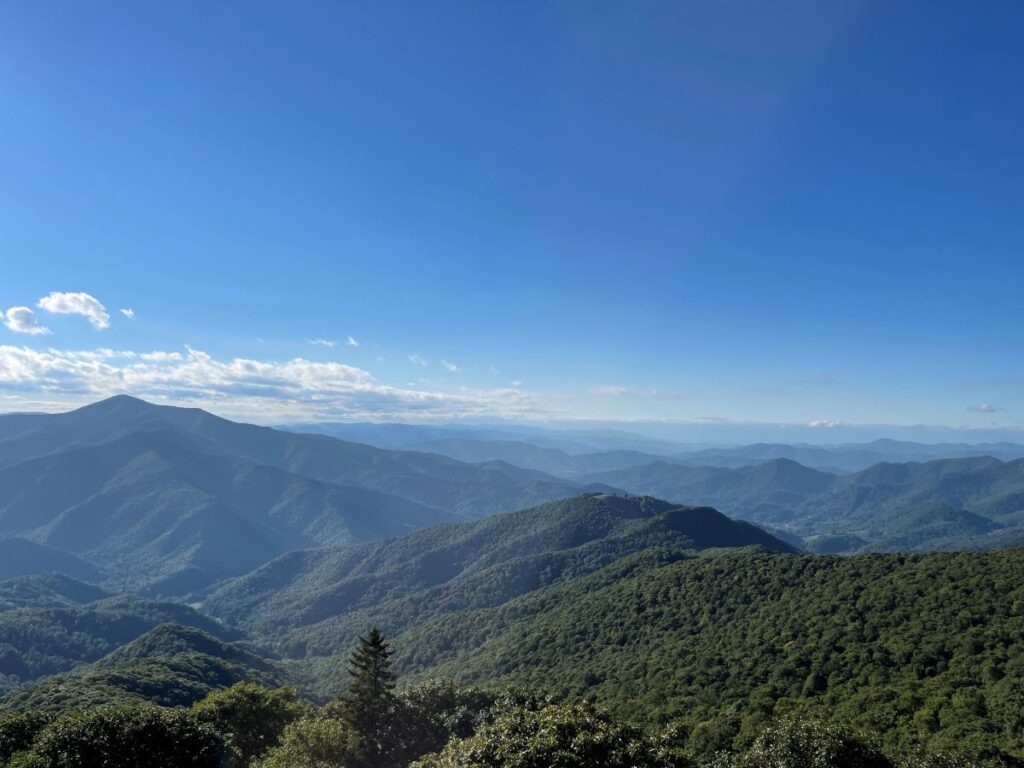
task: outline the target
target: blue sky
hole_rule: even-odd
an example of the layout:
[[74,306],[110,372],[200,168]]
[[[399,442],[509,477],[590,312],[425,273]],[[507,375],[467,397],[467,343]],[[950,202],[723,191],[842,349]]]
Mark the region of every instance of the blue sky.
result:
[[1024,324],[1021,317],[1024,231],[1024,17],[1016,3],[987,3],[984,13],[960,2],[516,2],[90,3],[53,1],[0,6],[0,311],[0,409],[63,408],[119,391],[264,422],[305,419],[618,421],[663,422],[706,439],[709,425],[788,424],[823,433],[838,424],[966,427],[976,436],[1020,435],[1024,429]]

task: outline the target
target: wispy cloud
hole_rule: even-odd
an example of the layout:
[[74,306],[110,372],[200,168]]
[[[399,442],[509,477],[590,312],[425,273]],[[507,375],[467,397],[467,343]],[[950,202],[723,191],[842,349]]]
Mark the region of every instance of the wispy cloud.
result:
[[335,341],[322,338],[316,338],[307,340],[308,343],[312,345],[324,346],[327,347],[332,348],[336,345]]
[[450,372],[457,372],[460,370],[459,366],[442,358],[441,365]]
[[420,355],[415,353],[408,356],[409,361],[424,368],[427,364],[427,361]]
[[96,330],[102,330],[109,327],[110,316],[103,304],[90,294],[82,292],[52,292],[38,301],[37,306],[46,311],[56,314],[70,314],[84,316]]
[[132,308],[122,308],[118,311],[125,317],[129,319],[134,319],[135,313]]
[[353,337],[354,336],[349,335],[345,343],[347,346],[355,348],[360,346],[360,342]]
[[335,362],[316,362],[300,358],[281,361],[240,358],[219,359],[199,349],[187,348],[184,352],[160,350],[142,353],[124,350],[98,349],[80,351],[0,345],[0,392],[67,403],[82,403],[118,393],[129,393],[152,400],[208,408],[227,415],[265,423],[286,420],[448,420],[473,417],[534,418],[545,412],[534,397],[516,388],[464,389],[456,393],[435,392],[417,385],[407,388],[382,384],[368,371]]
[[4,313],[0,313],[3,319],[4,325],[12,332],[33,335],[42,335],[52,333],[49,329],[39,323],[32,309],[23,306],[11,307]]
[[687,397],[688,393],[682,390],[668,390],[635,388],[617,385],[611,385],[594,388],[590,393],[604,397],[615,397],[645,399],[672,400],[678,400]]
[[968,407],[967,411],[989,414],[998,412],[1004,409],[988,403],[982,403],[978,405]]

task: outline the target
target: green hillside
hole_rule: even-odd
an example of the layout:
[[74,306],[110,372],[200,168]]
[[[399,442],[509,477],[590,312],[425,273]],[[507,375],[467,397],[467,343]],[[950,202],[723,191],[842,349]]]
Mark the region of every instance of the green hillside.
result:
[[[191,608],[179,604],[144,600],[128,596],[116,596],[82,604],[69,603],[59,607],[14,607],[0,613],[0,692],[14,689],[41,678],[70,670],[98,659],[162,624],[171,623],[190,626],[229,640],[240,638],[239,632],[227,628]],[[52,593],[40,592],[42,604],[53,603]],[[0,585],[1,595],[5,585]]]
[[457,616],[474,609],[498,605],[550,584],[575,579],[601,568],[630,553],[655,548],[681,552],[720,547],[758,546],[789,552],[789,546],[752,525],[731,520],[709,508],[683,508],[652,498],[629,498],[592,494],[470,523],[436,526],[394,540],[338,549],[317,550],[288,554],[217,590],[203,602],[202,610],[245,628],[293,657],[344,654],[360,633],[373,623],[392,635],[436,615]]
[[803,708],[835,716],[881,736],[889,747],[907,749],[918,744],[951,748],[966,740],[979,745],[989,740],[1024,758],[1024,550],[915,555],[867,555],[847,558],[740,553],[681,559],[638,553],[584,578],[551,587],[502,605],[426,621],[399,636],[398,669],[415,677],[450,676],[463,681],[524,683],[609,703],[620,713],[647,721],[681,719],[710,751],[749,739],[769,718]]
[[243,680],[281,686],[287,677],[275,664],[238,644],[227,642],[198,628],[173,624],[162,624],[121,646],[106,656],[74,672],[53,676],[0,698],[0,712],[53,710],[63,711],[104,704],[148,702],[169,707],[190,705],[213,691],[225,688]]

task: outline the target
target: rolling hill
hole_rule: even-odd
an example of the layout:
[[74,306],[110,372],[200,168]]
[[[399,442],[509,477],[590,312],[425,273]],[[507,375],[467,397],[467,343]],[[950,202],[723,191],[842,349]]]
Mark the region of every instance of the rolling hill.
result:
[[[290,549],[326,544],[342,544],[396,535],[447,518],[443,513],[409,501],[370,490],[321,483],[278,470],[198,450],[193,442],[179,433],[166,429],[131,433],[99,445],[56,453],[0,469],[0,535],[25,537],[101,565],[108,582],[158,593],[180,593],[200,588],[219,579],[245,572]],[[95,574],[80,574],[95,580]]]
[[845,539],[851,546],[843,549],[908,550],[994,547],[1014,542],[1024,533],[1024,459],[1005,462],[988,456],[913,463],[883,463],[847,476],[813,470],[784,458],[737,469],[683,466],[662,461],[641,466],[586,476],[589,481],[607,483],[634,493],[648,493],[683,503],[712,505],[729,514],[803,536],[811,546],[824,537],[832,548]]
[[718,548],[759,547],[784,553],[794,550],[755,526],[731,520],[710,508],[686,508],[651,498],[629,498],[592,494],[470,523],[436,526],[393,540],[356,546],[290,553],[220,587],[203,602],[202,611],[239,626],[285,655],[300,659],[344,655],[367,626],[374,625],[393,635],[433,618],[496,606],[555,583],[573,580],[606,566],[624,556],[641,551],[680,553]]
[[189,706],[213,691],[225,688],[244,680],[271,686],[283,685],[288,676],[274,663],[240,644],[226,641],[215,635],[192,626],[165,622],[113,650],[107,655],[72,672],[50,676],[33,684],[11,692],[0,699],[0,711],[11,712],[79,709],[102,704],[127,704],[147,702],[169,707]]
[[58,571],[120,589],[140,590],[147,595],[182,595],[201,590],[222,579],[240,575],[289,550],[321,546],[334,546],[393,537],[441,521],[475,517],[575,494],[583,486],[498,461],[470,465],[444,456],[408,451],[387,451],[316,435],[300,435],[224,420],[199,410],[157,406],[127,397],[116,397],[67,413],[0,416],[0,549],[10,555],[0,562],[0,577]]
[[577,698],[592,697],[644,722],[675,721],[709,759],[718,750],[739,746],[768,719],[799,711],[838,717],[882,738],[893,750],[954,750],[969,744],[979,751],[996,744],[1014,754],[1024,755],[1024,704],[1019,685],[1024,673],[1022,550],[989,552],[835,557],[726,552],[691,558],[653,557],[651,552],[640,552],[577,580],[557,584],[500,605],[429,619],[398,636],[397,668],[416,679],[446,675],[465,682],[512,683],[539,687]]
[[64,584],[59,586],[66,601],[54,607],[52,600],[22,601],[22,605],[0,612],[0,690],[11,690],[41,678],[68,671],[96,660],[162,624],[172,623],[190,626],[226,640],[240,639],[240,634],[186,606],[175,603],[148,601],[129,596],[113,596],[80,603],[69,597],[69,586],[74,587],[79,597],[88,598],[86,586]]

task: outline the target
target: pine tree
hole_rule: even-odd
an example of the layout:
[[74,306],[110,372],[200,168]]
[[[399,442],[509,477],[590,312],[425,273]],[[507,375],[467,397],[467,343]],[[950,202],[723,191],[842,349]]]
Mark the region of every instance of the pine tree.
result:
[[347,697],[351,703],[360,705],[364,708],[373,709],[390,702],[395,685],[394,677],[390,670],[391,649],[378,628],[373,628],[365,638],[361,637],[358,644],[349,661],[349,673],[353,678],[350,684]]
[[361,638],[349,661],[349,673],[352,677],[348,690],[341,702],[342,717],[352,729],[358,740],[358,763],[365,768],[382,768],[390,763],[389,756],[395,747],[394,723],[396,698],[393,693],[395,685],[394,675],[390,670],[391,651],[381,632],[374,627],[365,638]]

